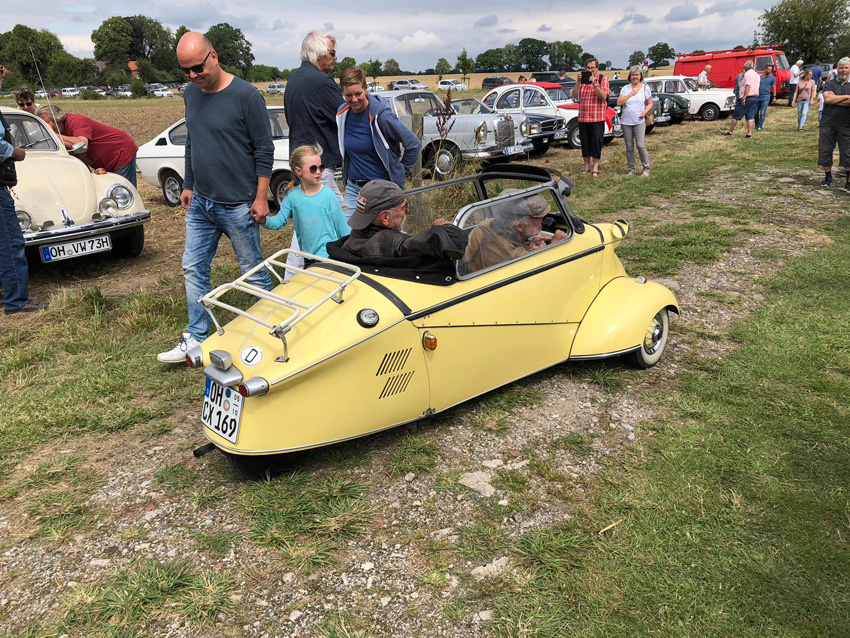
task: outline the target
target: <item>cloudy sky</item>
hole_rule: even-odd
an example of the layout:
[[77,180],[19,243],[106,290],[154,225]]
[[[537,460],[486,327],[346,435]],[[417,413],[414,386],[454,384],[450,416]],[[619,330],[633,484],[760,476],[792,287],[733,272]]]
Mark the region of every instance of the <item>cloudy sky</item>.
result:
[[278,1],[256,0],[247,3],[233,0],[150,0],[144,3],[126,0],[72,0],[54,5],[14,2],[14,12],[3,11],[7,29],[16,23],[56,32],[71,54],[88,58],[94,53],[89,34],[109,17],[143,13],[174,29],[182,24],[200,32],[221,21],[240,28],[253,46],[256,62],[289,69],[299,64],[300,41],[311,28],[332,31],[338,39],[338,57],[351,56],[358,60],[396,58],[403,69],[414,71],[433,67],[439,57],[446,57],[452,64],[464,46],[473,58],[484,50],[532,36],[546,41],[570,40],[602,59],[623,67],[632,51],[646,49],[658,41],[669,43],[676,51],[707,50],[751,44],[761,12],[774,4],[776,0],[685,2],[678,4],[649,0],[629,6],[610,0],[556,3],[528,0],[524,2],[497,0],[436,0],[414,3],[385,0],[369,0],[338,8],[332,3],[291,6]]

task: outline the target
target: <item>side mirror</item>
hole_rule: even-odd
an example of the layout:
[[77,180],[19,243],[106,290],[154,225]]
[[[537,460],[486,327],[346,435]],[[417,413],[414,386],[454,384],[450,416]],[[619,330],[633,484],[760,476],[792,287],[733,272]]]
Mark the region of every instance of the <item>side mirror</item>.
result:
[[82,155],[86,153],[87,148],[87,144],[84,142],[78,142],[68,149],[69,153],[75,155]]

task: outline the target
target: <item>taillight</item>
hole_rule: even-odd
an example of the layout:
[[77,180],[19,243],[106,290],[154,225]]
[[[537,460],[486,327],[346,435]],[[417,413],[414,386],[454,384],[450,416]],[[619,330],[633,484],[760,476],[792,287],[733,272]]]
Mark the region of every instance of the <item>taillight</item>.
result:
[[269,391],[269,384],[263,377],[255,377],[237,385],[237,390],[242,397],[261,396],[265,394]]

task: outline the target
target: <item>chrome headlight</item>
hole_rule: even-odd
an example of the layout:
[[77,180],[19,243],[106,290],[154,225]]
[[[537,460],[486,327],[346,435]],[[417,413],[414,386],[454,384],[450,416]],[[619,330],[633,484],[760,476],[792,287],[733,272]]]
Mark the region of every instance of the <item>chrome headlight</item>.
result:
[[542,132],[540,123],[534,123],[530,125],[530,132],[533,136],[535,134],[539,134]]
[[107,197],[111,198],[116,202],[119,209],[124,210],[128,209],[133,204],[134,197],[130,189],[125,186],[117,184],[110,187],[107,191]]
[[669,111],[671,106],[671,102],[670,98],[665,98],[663,105],[663,111],[667,112],[668,111]]
[[19,210],[15,212],[22,231],[25,232],[29,231],[32,227],[32,218],[27,212]]
[[107,217],[111,217],[117,214],[119,209],[116,200],[110,197],[105,197],[99,202],[98,209],[102,216]]
[[482,144],[486,143],[487,139],[487,123],[482,121],[475,129],[475,134],[477,143]]
[[528,136],[530,133],[530,126],[528,118],[524,118],[520,125],[520,132],[522,136]]

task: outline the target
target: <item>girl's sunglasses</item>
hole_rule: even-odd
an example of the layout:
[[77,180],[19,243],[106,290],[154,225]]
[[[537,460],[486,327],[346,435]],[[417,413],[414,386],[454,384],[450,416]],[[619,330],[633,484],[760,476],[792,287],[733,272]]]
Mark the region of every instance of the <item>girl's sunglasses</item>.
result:
[[321,164],[317,165],[312,165],[308,167],[305,167],[309,172],[314,173],[320,173],[325,170],[325,166],[324,164]]

